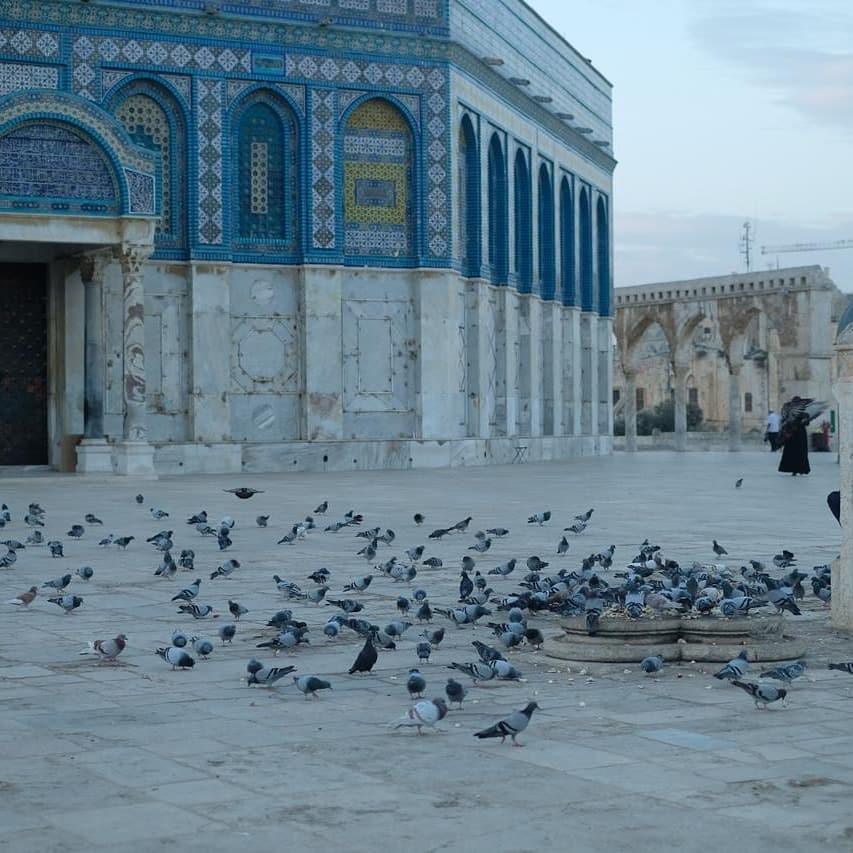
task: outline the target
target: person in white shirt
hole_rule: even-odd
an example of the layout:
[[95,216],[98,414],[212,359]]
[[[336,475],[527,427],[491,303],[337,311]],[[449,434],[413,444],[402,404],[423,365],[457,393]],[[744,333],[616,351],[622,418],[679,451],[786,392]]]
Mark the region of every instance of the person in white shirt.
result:
[[771,409],[768,414],[765,438],[770,444],[771,452],[775,452],[780,447],[780,429],[781,421],[780,416],[776,411]]

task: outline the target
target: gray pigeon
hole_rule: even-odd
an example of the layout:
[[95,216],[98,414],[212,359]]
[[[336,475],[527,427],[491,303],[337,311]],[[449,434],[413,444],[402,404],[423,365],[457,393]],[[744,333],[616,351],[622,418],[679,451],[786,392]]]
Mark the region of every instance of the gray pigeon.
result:
[[84,566],[77,569],[76,573],[82,580],[87,581],[91,580],[94,574],[93,568],[89,566]]
[[42,584],[42,587],[49,587],[61,592],[71,583],[72,577],[71,573],[68,573],[60,577],[48,581]]
[[551,516],[551,511],[544,511],[535,513],[528,518],[528,523],[531,524],[535,523],[541,526],[546,522],[550,520]]
[[475,684],[481,681],[488,681],[494,679],[496,675],[495,670],[489,665],[480,661],[462,664],[454,662],[450,664],[449,668],[457,670],[470,676]]
[[430,642],[419,642],[417,645],[417,653],[419,661],[428,663],[432,649]]
[[662,656],[658,655],[650,656],[643,659],[640,665],[643,672],[650,674],[654,674],[658,672],[663,668],[664,662]]
[[64,595],[57,597],[49,598],[48,601],[59,606],[68,614],[82,605],[84,599],[80,596],[74,595]]
[[239,621],[240,617],[248,613],[248,608],[235,601],[229,600],[228,603],[229,611],[236,620]]
[[296,670],[296,666],[289,666],[269,668],[265,667],[259,660],[253,657],[247,665],[247,683],[250,685],[257,685],[270,686],[287,675]]
[[192,603],[180,605],[178,612],[191,614],[196,619],[202,619],[212,615],[215,609],[210,605],[206,604],[198,604],[194,602]]
[[194,658],[182,649],[174,646],[159,648],[155,652],[165,661],[171,665],[173,670],[180,667],[181,669],[192,668],[195,664]]
[[120,634],[113,638],[106,640],[89,641],[87,650],[80,654],[86,654],[93,653],[99,656],[103,661],[114,662],[124,649],[127,643],[127,638],[124,634]]
[[258,527],[266,528],[270,517],[269,515],[260,515],[256,517],[256,523]]
[[444,700],[440,698],[430,700],[423,700],[417,703],[402,717],[394,723],[394,728],[415,726],[419,735],[420,735],[424,726],[432,728],[447,715],[447,706]]
[[458,704],[460,710],[466,694],[465,688],[458,682],[451,678],[447,680],[445,691],[449,702]]
[[748,668],[748,652],[744,648],[738,655],[738,656],[727,663],[719,672],[715,673],[714,677],[721,680],[728,679],[742,679]]
[[475,734],[477,738],[484,739],[500,737],[503,744],[507,736],[511,737],[513,746],[523,746],[516,741],[517,736],[528,727],[533,711],[539,707],[536,702],[529,702],[525,708],[514,712],[494,725]]
[[411,698],[417,698],[421,697],[426,689],[426,681],[417,668],[413,668],[409,670],[409,676],[406,685]]
[[319,698],[317,694],[319,690],[331,689],[330,682],[313,675],[293,676],[294,682],[299,690],[303,693],[307,700],[310,694],[313,698]]
[[755,701],[755,708],[761,710],[767,708],[768,704],[781,700],[784,705],[788,690],[765,684],[757,684],[750,682],[744,682],[735,678],[731,680],[732,684],[742,689],[753,697]]
[[212,652],[214,648],[213,643],[207,639],[197,637],[193,637],[191,641],[193,649],[202,659],[206,659]]
[[223,645],[227,642],[227,643],[231,644],[236,633],[236,626],[232,624],[227,624],[220,626],[218,633]]
[[519,681],[522,677],[522,673],[507,661],[498,659],[492,661],[487,665],[494,671],[497,678],[501,680],[508,680]]
[[188,639],[184,632],[177,628],[173,630],[172,637],[172,645],[179,648],[183,648],[186,647],[188,643]]
[[182,590],[171,599],[173,601],[182,600],[186,602],[190,602],[199,594],[201,579],[197,577],[194,582]]
[[760,678],[769,678],[778,680],[789,683],[802,675],[807,667],[806,660],[800,660],[788,665],[780,666],[768,671],[760,673]]

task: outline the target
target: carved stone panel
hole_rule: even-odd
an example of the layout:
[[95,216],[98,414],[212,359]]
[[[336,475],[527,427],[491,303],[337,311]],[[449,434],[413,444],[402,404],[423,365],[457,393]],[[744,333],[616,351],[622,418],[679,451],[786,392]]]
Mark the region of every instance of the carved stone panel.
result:
[[298,393],[300,389],[299,351],[297,319],[293,317],[277,318],[243,318],[232,322],[232,391],[236,393],[266,394],[275,393]]

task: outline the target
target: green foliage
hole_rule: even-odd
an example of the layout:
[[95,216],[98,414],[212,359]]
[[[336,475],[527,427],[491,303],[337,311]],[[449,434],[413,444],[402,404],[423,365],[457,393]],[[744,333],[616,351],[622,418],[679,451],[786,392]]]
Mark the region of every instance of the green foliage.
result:
[[[655,430],[665,433],[674,432],[674,402],[670,400],[658,404],[652,409],[643,409],[637,413],[637,435],[642,436],[652,435]],[[687,431],[695,431],[700,428],[703,420],[703,413],[700,406],[688,403],[687,408]],[[624,415],[614,419],[614,435],[625,436],[625,426]]]

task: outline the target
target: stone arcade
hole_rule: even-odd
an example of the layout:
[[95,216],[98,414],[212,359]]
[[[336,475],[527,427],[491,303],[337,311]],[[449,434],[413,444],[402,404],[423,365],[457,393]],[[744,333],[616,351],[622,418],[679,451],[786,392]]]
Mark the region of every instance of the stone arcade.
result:
[[0,331],[4,371],[0,417],[0,464],[46,464],[67,470],[132,474],[296,470],[472,464],[610,452],[612,428],[612,143],[610,83],[520,0],[100,0],[96,3],[0,0],[0,275],[5,296]]

